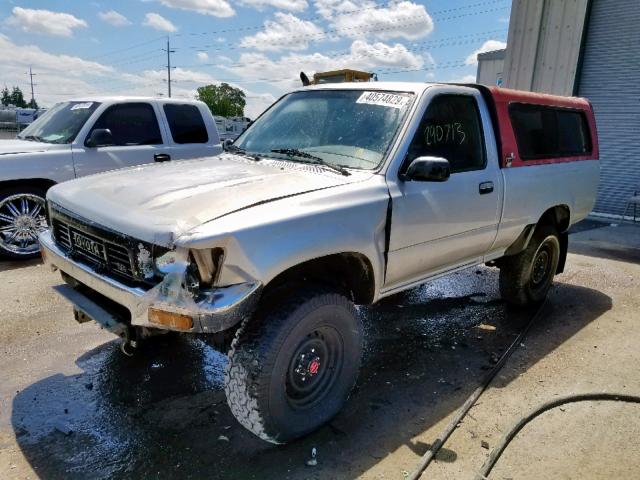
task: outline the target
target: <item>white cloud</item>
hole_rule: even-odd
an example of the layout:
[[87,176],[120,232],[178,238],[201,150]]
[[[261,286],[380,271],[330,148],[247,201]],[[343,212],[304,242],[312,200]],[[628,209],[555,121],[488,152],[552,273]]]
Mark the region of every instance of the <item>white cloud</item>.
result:
[[496,40],[488,40],[483,43],[481,47],[472,52],[465,60],[465,64],[470,65],[475,65],[478,63],[477,58],[478,54],[496,50],[500,50],[506,48],[507,44],[504,42]]
[[468,75],[464,75],[448,79],[442,81],[449,83],[476,83],[476,75],[474,74],[466,74]]
[[379,4],[370,0],[316,0],[315,4],[318,12],[321,16],[331,23],[333,29],[339,30],[335,34],[355,38],[372,36],[382,39],[402,38],[413,40],[426,36],[433,31],[434,25],[433,20],[424,6],[410,1],[391,0],[385,8],[379,8]]
[[209,57],[207,53],[202,51],[198,52],[197,52],[196,56],[198,60],[199,61],[204,63],[205,62],[209,60]]
[[99,12],[98,17],[102,20],[112,25],[117,27],[130,25],[131,23],[125,16],[119,13],[114,10],[110,10],[105,12]]
[[159,14],[153,12],[145,14],[145,20],[143,23],[143,25],[157,30],[171,33],[177,31],[177,27],[170,21]]
[[241,40],[240,45],[245,48],[252,48],[262,51],[277,51],[285,49],[296,50],[305,50],[308,46],[308,41],[309,37],[316,37],[322,34],[322,30],[310,21],[305,21],[298,18],[292,14],[286,14],[278,11],[275,15],[275,20],[269,20],[265,21],[263,30],[252,36],[245,37]]
[[303,71],[311,77],[314,72],[334,70],[344,68],[352,68],[370,71],[374,71],[378,68],[404,68],[413,69],[423,67],[425,59],[410,52],[402,44],[390,45],[379,42],[371,44],[363,40],[356,40],[352,44],[348,54],[336,57],[325,55],[320,53],[306,54],[290,53],[274,61],[262,53],[242,53],[238,63],[228,66],[220,66],[239,76],[245,81],[256,79],[269,83],[283,90],[299,86],[298,72]]
[[31,33],[39,33],[57,36],[69,37],[73,36],[73,30],[77,28],[85,28],[89,26],[85,21],[70,14],[50,11],[41,9],[31,9],[18,7],[14,7],[12,11],[12,15],[7,18],[6,23],[11,26],[19,28],[23,31]]
[[0,34],[0,52],[2,52],[2,62],[3,68],[9,66],[19,66],[22,68],[31,65],[38,69],[43,70],[62,72],[70,76],[78,76],[90,74],[99,75],[109,73],[114,71],[112,67],[92,61],[87,61],[75,56],[50,54],[33,45],[18,45],[12,42],[5,36]]
[[268,6],[283,10],[298,12],[305,11],[308,7],[307,0],[239,0],[240,5],[250,6],[260,10]]
[[161,4],[168,7],[197,12],[200,14],[213,16],[223,18],[230,17],[235,15],[235,11],[227,0],[159,0]]

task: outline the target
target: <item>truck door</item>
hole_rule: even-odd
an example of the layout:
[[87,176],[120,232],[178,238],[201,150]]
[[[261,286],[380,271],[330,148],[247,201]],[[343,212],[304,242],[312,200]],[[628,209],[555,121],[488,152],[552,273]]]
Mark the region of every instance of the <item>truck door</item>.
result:
[[196,105],[190,104],[167,103],[162,106],[169,132],[172,141],[168,153],[172,160],[179,160],[217,155],[223,150],[219,142],[218,135],[213,122],[209,122],[208,128],[201,111]]
[[431,98],[410,144],[400,172],[414,159],[421,156],[441,157],[448,160],[451,168],[451,177],[445,182],[402,181],[395,175],[388,179],[392,200],[392,224],[387,267],[386,285],[390,288],[415,281],[466,264],[479,263],[496,238],[502,191],[496,148],[488,112],[479,92],[466,89],[461,94],[437,93],[437,87],[432,87]]
[[[88,132],[84,139],[79,138],[79,142],[73,145],[73,152],[74,164],[77,176],[83,176],[110,170],[131,166],[162,161],[166,152],[155,110],[152,104],[144,102],[124,103],[109,106],[102,113]],[[87,146],[87,141],[95,129],[109,129],[113,138],[110,144],[94,147]]]

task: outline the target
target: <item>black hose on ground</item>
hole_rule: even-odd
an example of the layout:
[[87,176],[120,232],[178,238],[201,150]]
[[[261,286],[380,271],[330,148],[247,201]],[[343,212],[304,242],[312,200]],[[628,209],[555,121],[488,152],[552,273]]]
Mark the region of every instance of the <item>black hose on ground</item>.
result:
[[523,341],[530,329],[537,321],[541,316],[546,304],[546,299],[531,318],[525,327],[511,344],[492,369],[487,374],[481,383],[468,398],[458,412],[441,433],[428,450],[422,457],[417,468],[408,478],[411,480],[419,480],[424,471],[435,457],[435,456],[469,411],[477,401],[481,395],[504,365],[508,359],[515,350]]
[[492,451],[475,478],[477,480],[486,480],[491,471],[506,448],[513,439],[527,424],[540,415],[547,411],[565,404],[589,401],[611,401],[640,404],[640,397],[632,395],[600,392],[601,393],[592,393],[574,394],[556,398],[544,403],[527,415],[523,417],[502,437],[499,443]]

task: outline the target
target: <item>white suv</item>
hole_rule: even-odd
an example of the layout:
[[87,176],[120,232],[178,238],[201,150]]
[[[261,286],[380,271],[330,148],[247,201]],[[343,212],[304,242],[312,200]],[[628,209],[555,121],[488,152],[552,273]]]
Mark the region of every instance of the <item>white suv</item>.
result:
[[46,192],[52,185],[68,180],[100,172],[148,163],[197,158],[218,155],[222,150],[213,118],[205,104],[197,101],[147,98],[102,97],[65,101],[56,105],[35,121],[15,139],[0,141],[0,254],[10,258],[30,258],[38,253],[37,234],[46,227],[44,203]]

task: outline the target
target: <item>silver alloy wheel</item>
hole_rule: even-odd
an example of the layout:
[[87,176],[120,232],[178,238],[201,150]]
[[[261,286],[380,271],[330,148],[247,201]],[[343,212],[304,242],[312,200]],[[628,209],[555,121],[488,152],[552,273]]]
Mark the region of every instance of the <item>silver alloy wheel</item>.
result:
[[15,194],[0,200],[0,249],[13,254],[27,256],[35,253],[39,250],[38,239],[38,234],[47,228],[45,212],[45,200],[41,197],[28,193]]

